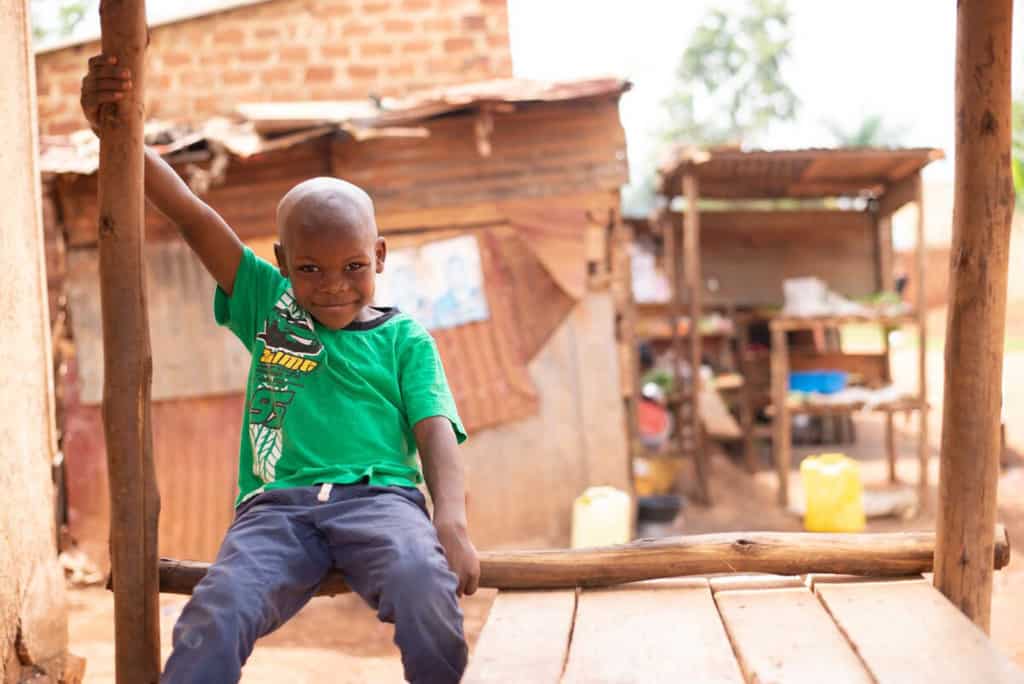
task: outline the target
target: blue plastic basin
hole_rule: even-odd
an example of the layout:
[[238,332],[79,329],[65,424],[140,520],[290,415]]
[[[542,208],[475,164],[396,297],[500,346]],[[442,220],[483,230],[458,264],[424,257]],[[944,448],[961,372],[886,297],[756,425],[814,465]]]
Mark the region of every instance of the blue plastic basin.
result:
[[848,374],[842,371],[822,370],[814,371],[795,371],[790,373],[789,380],[789,390],[796,392],[830,394],[837,393],[845,388],[848,380]]

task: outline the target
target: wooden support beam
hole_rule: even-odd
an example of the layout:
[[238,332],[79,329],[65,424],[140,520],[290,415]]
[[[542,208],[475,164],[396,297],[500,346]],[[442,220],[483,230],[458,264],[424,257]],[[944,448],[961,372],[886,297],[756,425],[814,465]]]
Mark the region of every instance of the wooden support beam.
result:
[[916,181],[920,176],[920,172],[916,172],[910,176],[888,187],[879,200],[878,215],[882,218],[890,218],[894,213],[907,204],[916,200]]
[[[569,550],[509,551],[481,552],[481,587],[504,589],[548,589],[607,586],[650,579],[735,572],[792,575],[822,573],[884,577],[899,577],[931,571],[935,540],[934,533],[826,534],[802,533],[740,532],[643,540],[620,546]],[[188,595],[210,567],[204,563],[163,559],[160,563],[161,591]],[[1010,558],[1009,540],[1003,526],[993,528],[997,542],[988,561],[996,570],[1006,566]],[[332,570],[318,590],[318,595],[331,595],[350,591],[340,573]]]
[[682,194],[687,199],[684,220],[683,252],[690,327],[688,338],[692,405],[690,417],[698,498],[703,505],[712,506],[712,497],[710,489],[710,458],[704,447],[703,423],[700,408],[702,344],[699,324],[702,308],[702,296],[703,284],[700,265],[700,218],[698,206],[699,193],[697,178],[687,173],[682,180]]
[[953,234],[946,344],[945,385],[934,585],[984,631],[989,629],[993,572],[987,554],[992,553],[999,463],[1002,378],[1010,231],[1014,205],[1014,192],[1011,174],[1011,39],[1013,0],[965,0],[957,4],[956,126]]
[[150,391],[152,368],[143,265],[144,190],[143,186],[144,52],[148,41],[144,0],[102,0],[100,8],[103,53],[117,57],[118,65],[132,71],[133,88],[121,102],[103,106],[100,118],[101,135],[99,177],[99,240],[100,282],[105,360],[103,411],[109,475],[111,568],[115,586],[115,663],[117,684],[155,684],[160,676],[159,589],[157,538],[159,500],[154,471],[150,417]]
[[780,507],[788,507],[789,499],[788,480],[791,463],[791,419],[787,404],[789,381],[788,343],[786,330],[782,327],[773,325],[771,329],[770,348],[770,365],[771,399],[774,412],[772,420],[772,451],[778,477],[777,499]]
[[927,361],[927,241],[925,231],[925,212],[922,180],[919,173],[914,175],[915,183],[915,201],[918,207],[916,230],[916,275],[917,281],[915,311],[917,318],[918,342],[918,392],[921,409],[918,414],[918,461],[919,465],[918,484],[918,501],[921,509],[928,508],[930,490],[929,479],[929,461],[930,453],[929,430],[928,374]]

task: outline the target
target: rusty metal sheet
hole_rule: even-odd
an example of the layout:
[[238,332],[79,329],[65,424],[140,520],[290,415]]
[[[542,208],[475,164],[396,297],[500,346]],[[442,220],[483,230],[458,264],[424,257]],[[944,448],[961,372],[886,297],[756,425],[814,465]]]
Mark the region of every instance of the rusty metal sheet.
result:
[[889,186],[914,174],[930,163],[944,158],[943,150],[930,148],[860,148],[777,150],[744,150],[734,147],[702,149],[686,145],[671,150],[659,170],[661,193],[671,196],[677,195],[683,174],[691,174],[697,177],[701,198],[769,198],[792,197],[866,196],[878,197]]

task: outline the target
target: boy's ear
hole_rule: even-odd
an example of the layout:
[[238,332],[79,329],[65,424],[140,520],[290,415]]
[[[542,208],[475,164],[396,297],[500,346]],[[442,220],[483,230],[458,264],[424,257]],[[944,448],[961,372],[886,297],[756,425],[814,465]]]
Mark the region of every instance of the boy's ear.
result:
[[378,237],[375,244],[376,266],[376,273],[381,273],[383,272],[387,254],[387,249],[386,240],[382,237]]
[[285,250],[280,243],[274,243],[274,250],[275,258],[277,262],[279,271],[283,277],[288,277],[288,273]]

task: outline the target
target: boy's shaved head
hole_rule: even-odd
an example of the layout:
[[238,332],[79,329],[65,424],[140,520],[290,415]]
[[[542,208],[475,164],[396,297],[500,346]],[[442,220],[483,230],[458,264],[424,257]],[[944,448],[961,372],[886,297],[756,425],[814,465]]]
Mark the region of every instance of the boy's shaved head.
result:
[[335,229],[369,239],[378,237],[372,200],[367,193],[357,186],[337,178],[317,177],[300,183],[290,190],[280,201],[277,210],[277,222],[280,242],[287,245],[289,232],[296,230]]
[[296,301],[320,323],[332,330],[338,330],[356,320],[365,321],[376,315],[372,309],[376,274],[382,273],[387,250],[385,240],[378,235],[372,200],[363,190],[352,184],[335,178],[319,177],[302,182],[290,190],[279,203],[277,213],[279,241],[274,247],[281,275],[290,279]]

